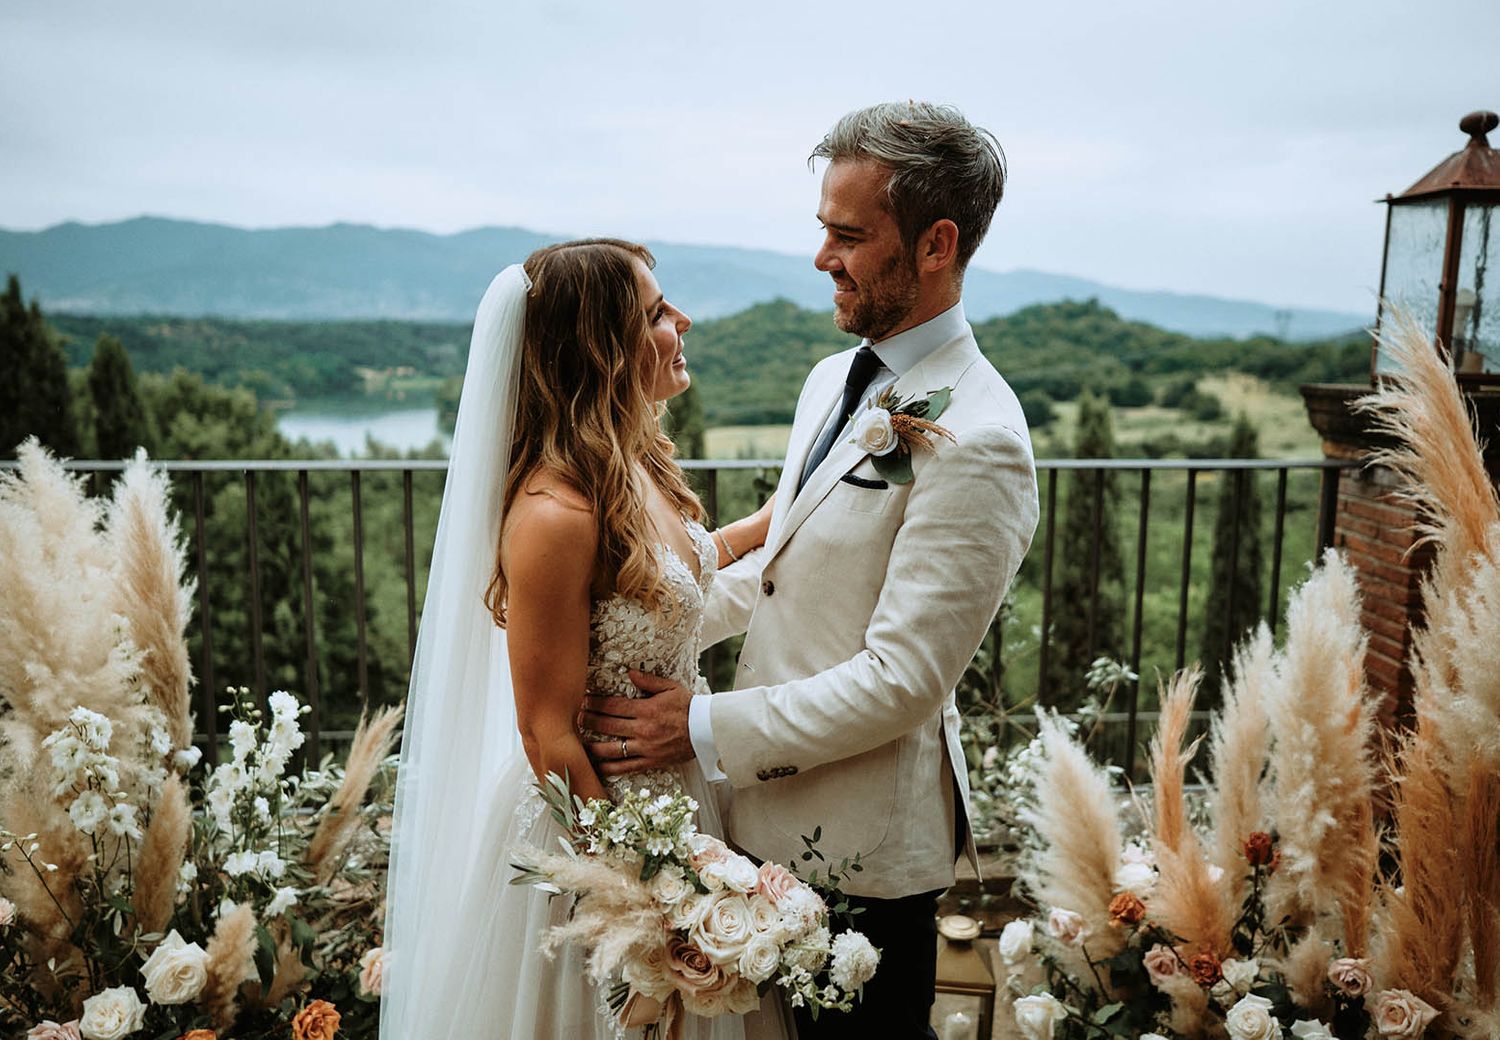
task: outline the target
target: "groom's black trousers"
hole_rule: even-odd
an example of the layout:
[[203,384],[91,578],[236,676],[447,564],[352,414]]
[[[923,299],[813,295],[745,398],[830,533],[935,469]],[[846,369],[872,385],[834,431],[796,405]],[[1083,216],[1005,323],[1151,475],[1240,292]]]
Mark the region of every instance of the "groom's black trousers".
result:
[[854,916],[852,927],[861,932],[881,951],[880,963],[875,976],[864,986],[862,999],[851,1013],[823,1012],[815,1023],[806,1009],[794,1009],[798,1040],[843,1040],[847,1038],[905,1040],[937,1040],[929,1023],[935,988],[937,937],[936,918],[937,900],[944,889],[895,899],[882,899],[848,896],[848,903],[865,911]]

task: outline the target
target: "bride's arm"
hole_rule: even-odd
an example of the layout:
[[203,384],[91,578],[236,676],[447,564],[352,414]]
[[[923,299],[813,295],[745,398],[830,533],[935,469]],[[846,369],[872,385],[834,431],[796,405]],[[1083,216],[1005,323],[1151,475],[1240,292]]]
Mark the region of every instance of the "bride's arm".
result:
[[503,549],[508,582],[507,635],[519,729],[526,755],[538,779],[550,773],[569,777],[572,793],[586,799],[608,797],[591,764],[577,730],[577,718],[586,686],[591,599],[590,590],[595,557],[596,529],[589,509],[545,495],[519,496],[508,520]]
[[774,494],[754,513],[714,531],[714,540],[718,555],[718,565],[721,570],[766,543],[775,500]]

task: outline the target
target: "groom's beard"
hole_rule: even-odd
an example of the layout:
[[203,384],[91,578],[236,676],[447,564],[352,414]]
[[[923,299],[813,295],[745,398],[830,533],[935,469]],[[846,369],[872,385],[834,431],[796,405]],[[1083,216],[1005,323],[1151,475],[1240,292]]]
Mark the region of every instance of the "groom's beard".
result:
[[894,255],[873,277],[860,282],[855,305],[848,312],[835,312],[835,323],[841,330],[877,342],[902,323],[916,305],[919,291],[915,259],[903,251]]

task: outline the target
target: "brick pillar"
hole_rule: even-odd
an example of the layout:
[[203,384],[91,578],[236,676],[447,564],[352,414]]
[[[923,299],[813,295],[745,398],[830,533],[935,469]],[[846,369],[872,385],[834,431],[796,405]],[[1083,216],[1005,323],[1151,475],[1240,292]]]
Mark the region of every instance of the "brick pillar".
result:
[[[1431,545],[1415,548],[1417,510],[1397,497],[1401,486],[1395,474],[1383,466],[1368,466],[1341,471],[1332,542],[1341,550],[1358,574],[1362,597],[1362,621],[1370,638],[1365,670],[1372,689],[1383,694],[1381,714],[1386,723],[1409,715],[1413,679],[1407,664],[1412,642],[1412,628],[1424,618],[1420,585],[1434,558]],[[1359,461],[1391,441],[1369,427],[1369,417],[1351,410],[1354,400],[1370,391],[1368,386],[1311,384],[1301,388],[1310,421],[1321,436],[1324,457]],[[1468,398],[1483,435],[1491,444],[1485,460],[1493,480],[1500,472],[1500,395]]]

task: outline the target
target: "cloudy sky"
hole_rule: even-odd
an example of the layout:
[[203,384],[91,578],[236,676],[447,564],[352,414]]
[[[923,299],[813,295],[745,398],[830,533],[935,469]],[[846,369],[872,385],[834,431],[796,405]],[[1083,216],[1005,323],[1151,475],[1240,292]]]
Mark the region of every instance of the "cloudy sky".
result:
[[490,224],[810,252],[816,244],[817,177],[804,163],[809,149],[840,113],[877,100],[916,97],[954,103],[998,136],[1010,157],[1011,185],[977,263],[998,270],[1024,267],[1080,275],[1123,286],[1211,293],[1295,305],[1373,312],[1385,191],[1400,191],[1462,142],[1455,123],[1467,110],[1500,107],[1500,5],[1491,0],[1335,0],[1210,4],[1201,0],[913,2],[534,0],[253,0],[4,0],[0,27],[0,227],[31,230],[69,219],[100,223],[146,213],[259,227],[350,221],[446,232]]

